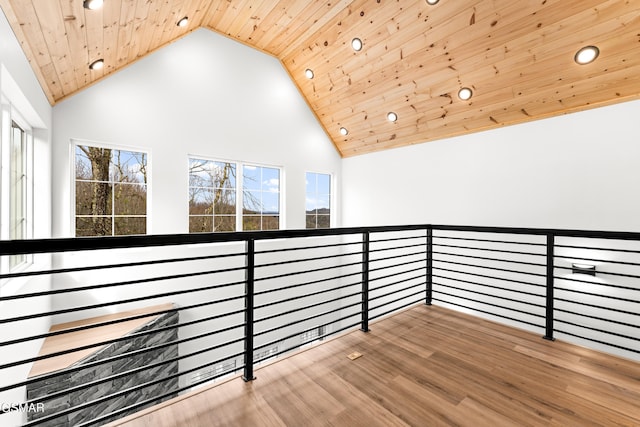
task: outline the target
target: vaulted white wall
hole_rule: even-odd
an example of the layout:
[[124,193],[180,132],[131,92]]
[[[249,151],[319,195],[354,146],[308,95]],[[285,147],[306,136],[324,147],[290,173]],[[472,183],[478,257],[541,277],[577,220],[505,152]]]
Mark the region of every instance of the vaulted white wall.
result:
[[305,228],[305,170],[340,175],[341,159],[280,62],[276,59],[205,29],[200,29],[54,106],[54,182],[53,233],[56,237],[73,235],[70,163],[71,139],[127,146],[150,152],[151,177],[150,232],[156,234],[188,232],[188,179],[187,156],[192,155],[251,162],[284,167],[286,228]]
[[459,137],[344,159],[343,163],[342,200],[343,226],[420,223],[584,229],[603,230],[640,231],[640,198],[636,196],[640,177],[640,100]]

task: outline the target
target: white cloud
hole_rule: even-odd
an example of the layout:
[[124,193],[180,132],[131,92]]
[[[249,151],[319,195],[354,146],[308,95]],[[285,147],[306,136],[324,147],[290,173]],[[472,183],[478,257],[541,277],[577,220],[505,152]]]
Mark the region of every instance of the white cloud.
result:
[[266,191],[273,192],[278,192],[279,190],[279,179],[277,178],[273,178],[268,180],[263,181],[264,188],[265,187],[266,187]]

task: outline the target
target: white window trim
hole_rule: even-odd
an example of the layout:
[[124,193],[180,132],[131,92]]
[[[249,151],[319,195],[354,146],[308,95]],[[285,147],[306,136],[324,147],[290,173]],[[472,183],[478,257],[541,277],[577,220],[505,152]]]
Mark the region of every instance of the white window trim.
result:
[[[256,162],[242,161],[192,154],[188,154],[186,163],[187,167],[187,175],[189,170],[189,164],[192,159],[215,162],[231,163],[236,165],[236,232],[244,231],[242,225],[243,193],[244,186],[243,179],[243,167],[249,166],[276,169],[280,170],[279,171],[279,230],[285,229],[286,220],[285,215],[285,187],[283,184],[285,181],[285,171],[283,166],[272,165]],[[189,197],[188,184],[186,195],[187,205],[189,202]]]
[[76,218],[76,190],[75,167],[75,153],[77,145],[84,145],[115,150],[131,151],[147,154],[147,178],[146,189],[147,193],[146,206],[146,235],[152,234],[152,191],[152,156],[151,149],[132,145],[116,144],[105,142],[71,138],[69,146],[69,173],[71,185],[70,186],[70,211],[69,226],[71,231],[71,235],[75,238],[76,230],[75,222]]

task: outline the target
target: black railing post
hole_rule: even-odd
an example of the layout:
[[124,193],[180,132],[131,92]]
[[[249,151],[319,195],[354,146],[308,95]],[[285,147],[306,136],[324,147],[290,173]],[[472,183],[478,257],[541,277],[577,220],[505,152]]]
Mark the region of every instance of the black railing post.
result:
[[361,330],[364,332],[369,332],[369,325],[368,327],[369,320],[369,250],[370,234],[368,230],[363,233],[362,260],[362,317]]
[[426,288],[425,305],[432,305],[432,280],[433,246],[433,230],[431,226],[428,226],[427,230],[426,253],[427,256],[426,261]]
[[554,328],[554,249],[555,243],[554,234],[547,234],[546,279],[546,323],[545,334],[543,338],[551,341],[555,340],[553,336]]
[[244,356],[244,370],[243,381],[250,381],[255,379],[253,372],[253,358],[254,318],[254,289],[255,267],[255,241],[252,237],[246,241],[246,266],[245,303],[245,338],[244,343],[245,347]]

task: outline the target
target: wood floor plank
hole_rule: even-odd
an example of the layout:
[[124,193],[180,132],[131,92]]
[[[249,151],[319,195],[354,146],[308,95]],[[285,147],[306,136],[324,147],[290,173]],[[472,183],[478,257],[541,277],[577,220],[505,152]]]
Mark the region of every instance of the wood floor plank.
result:
[[[257,381],[263,381],[268,384],[268,389],[263,389],[262,393],[265,400],[269,405],[287,425],[297,425],[302,419],[307,424],[314,420],[323,420],[330,419],[346,409],[343,404],[315,382],[301,370],[297,369],[290,360],[285,360],[280,363],[288,365],[287,375],[280,375],[274,371],[264,370]],[[307,402],[313,402],[312,406]]]
[[[245,426],[443,426],[640,426],[640,363],[616,357],[559,341],[553,342],[542,339],[540,335],[495,323],[441,307],[420,305],[370,324],[370,332],[353,331],[256,369],[257,380],[247,383],[237,378],[160,405],[114,423],[112,427]],[[350,361],[346,356],[356,350],[362,357]]]
[[375,425],[403,427],[408,425],[392,414],[380,405],[374,402],[355,385],[348,382],[335,373],[332,372],[325,375],[318,375],[314,380],[320,385],[329,393],[336,397],[342,403],[345,408],[336,416],[329,418],[328,423],[332,425],[354,425],[371,426],[371,418],[376,420]]
[[457,413],[463,413],[466,421],[473,420],[473,424],[478,427],[512,426],[514,425],[514,419],[503,414],[489,407],[484,405],[472,398],[465,398],[457,408]]
[[[403,375],[398,375],[390,385],[389,390],[394,399],[388,399],[387,406],[400,418],[407,421],[411,425],[445,426],[456,425],[461,425],[459,415],[455,409],[459,402],[453,403],[443,398],[439,395],[431,392],[413,379],[408,378]],[[430,401],[429,405],[425,405],[425,401]]]

